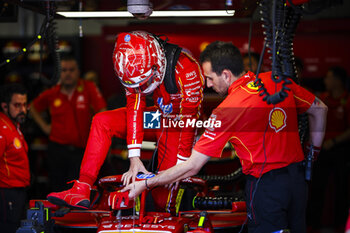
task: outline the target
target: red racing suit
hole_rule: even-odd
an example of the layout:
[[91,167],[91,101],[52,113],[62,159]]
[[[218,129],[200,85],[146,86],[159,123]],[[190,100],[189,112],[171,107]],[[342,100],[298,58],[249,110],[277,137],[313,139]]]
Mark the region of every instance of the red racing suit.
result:
[[[182,51],[177,62],[175,70],[175,80],[178,92],[174,94],[169,94],[166,90],[164,82],[157,87],[153,93],[154,107],[146,107],[146,96],[139,94],[132,94],[126,91],[127,101],[127,107],[96,114],[93,120],[88,141],[80,171],[80,181],[93,184],[104,161],[108,152],[111,142],[112,137],[126,138],[129,152],[129,157],[140,156],[140,152],[142,141],[144,140],[157,142],[158,164],[158,171],[164,170],[175,165],[178,159],[185,160],[190,156],[196,133],[195,127],[180,127],[176,122],[189,120],[193,119],[197,120],[200,115],[201,104],[203,97],[204,78],[201,73],[199,64],[190,56]],[[159,128],[153,129],[145,129],[144,114],[150,111],[162,114],[157,120]],[[163,199],[167,202],[168,197],[166,195]],[[162,202],[159,206],[165,206]],[[170,125],[174,127],[167,127]],[[162,198],[155,198],[158,200]]]

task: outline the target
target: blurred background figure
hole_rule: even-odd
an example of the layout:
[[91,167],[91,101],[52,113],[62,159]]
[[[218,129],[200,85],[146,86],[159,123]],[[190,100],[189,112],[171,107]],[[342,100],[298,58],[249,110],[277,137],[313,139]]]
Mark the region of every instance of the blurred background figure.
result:
[[299,78],[300,84],[302,84],[303,80],[303,76],[304,64],[301,58],[297,57],[295,57],[295,68],[297,75],[298,80]]
[[98,75],[96,71],[91,70],[89,71],[88,71],[85,73],[83,79],[89,81],[94,82],[97,87],[99,86],[99,79]]
[[30,173],[28,157],[28,147],[20,128],[20,124],[24,123],[27,113],[27,92],[24,87],[19,84],[8,84],[1,87],[0,96],[1,107],[0,108],[0,228],[2,233],[14,233],[19,225],[25,211],[27,192],[26,188],[30,185]]
[[340,146],[349,142],[350,136],[350,98],[349,93],[346,89],[347,79],[347,74],[345,70],[341,67],[331,67],[328,71],[326,76],[324,80],[326,91],[319,96],[329,107],[328,119],[327,123],[327,131],[323,148],[325,150],[330,150],[336,146],[339,148]]
[[[245,72],[250,71],[254,73],[255,75],[257,70],[260,57],[260,54],[253,52],[251,52],[249,58],[249,53],[243,55],[243,60],[244,70]],[[260,69],[260,73],[262,70],[263,69]]]
[[[80,166],[89,133],[90,125],[93,115],[98,112],[106,110],[106,103],[96,85],[92,82],[81,79],[77,61],[74,57],[68,56],[61,58],[61,74],[59,84],[44,92],[34,99],[31,108],[31,114],[34,120],[45,133],[49,135],[48,156],[48,174],[51,191],[61,190],[70,187],[65,183],[78,178]],[[47,122],[40,113],[48,109],[50,113],[51,122]]]
[[298,80],[300,85],[311,92],[317,96],[319,96],[322,91],[324,90],[324,88],[322,84],[322,78],[316,78],[318,79],[313,78],[309,78],[304,75],[304,71],[305,69],[303,59],[300,57],[295,57],[295,68]]
[[322,227],[331,227],[340,230],[336,232],[344,232],[345,223],[348,215],[349,205],[348,193],[349,181],[349,163],[350,159],[349,155],[350,127],[350,97],[349,93],[345,88],[347,81],[347,74],[344,68],[340,67],[331,67],[328,71],[324,79],[326,91],[320,94],[320,98],[328,107],[327,124],[325,138],[320,156],[315,165],[313,181],[311,184],[311,190],[310,211],[312,211],[311,218],[311,224],[316,233]]

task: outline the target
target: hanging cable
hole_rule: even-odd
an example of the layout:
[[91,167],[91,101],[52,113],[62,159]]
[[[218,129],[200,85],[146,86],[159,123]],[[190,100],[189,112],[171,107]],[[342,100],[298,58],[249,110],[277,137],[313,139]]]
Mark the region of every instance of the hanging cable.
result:
[[[79,37],[82,38],[83,36],[83,31],[82,22],[82,18],[80,18],[79,21]],[[79,12],[82,12],[83,8],[83,4],[82,0],[80,0],[79,3]]]
[[[287,30],[288,33],[285,33],[286,20],[285,17],[285,5],[283,1],[272,1],[271,21],[270,19],[269,0],[263,0],[261,3],[261,12],[265,38],[265,41],[263,51],[261,55],[260,64],[265,52],[265,46],[268,50],[268,53],[271,53],[272,57],[272,66],[271,79],[276,83],[282,82],[282,86],[280,90],[272,95],[268,92],[259,78],[258,74],[257,72],[255,84],[259,87],[260,94],[263,98],[268,104],[276,104],[284,100],[288,96],[287,91],[291,90],[286,85],[293,83],[288,79],[289,77],[285,74],[285,70],[288,70],[291,74],[290,69],[286,68],[287,63],[289,56],[286,61],[286,59],[281,56],[288,53],[288,52],[292,46],[281,42],[287,38],[290,34],[291,30]],[[288,40],[291,45],[293,40]]]
[[[4,61],[0,63],[0,68],[5,65],[15,60],[19,56],[27,52],[36,42],[40,41],[40,58],[39,69],[40,79],[44,84],[48,86],[52,86],[56,84],[60,76],[60,56],[58,52],[58,38],[56,32],[56,24],[54,20],[54,16],[56,11],[56,7],[54,2],[46,1],[46,7],[45,5],[46,12],[46,16],[40,28],[38,35],[21,50],[12,56],[8,58]],[[42,75],[44,44],[45,40],[47,40],[49,50],[53,57],[54,63],[54,71],[51,79],[48,79]]]
[[53,1],[53,3],[49,4],[47,10],[47,24],[48,22],[47,28],[45,32],[45,36],[47,41],[49,52],[52,55],[54,63],[54,69],[53,74],[50,80],[46,79],[47,78],[42,77],[42,82],[47,85],[51,86],[55,85],[58,81],[60,76],[61,69],[60,62],[60,58],[58,42],[58,37],[56,31],[56,23],[54,19],[54,17],[56,10],[56,6]]
[[238,168],[235,172],[225,175],[222,176],[218,175],[202,175],[194,176],[205,180],[206,180],[208,185],[219,185],[226,184],[234,182],[238,180],[243,176],[242,169],[243,168]]

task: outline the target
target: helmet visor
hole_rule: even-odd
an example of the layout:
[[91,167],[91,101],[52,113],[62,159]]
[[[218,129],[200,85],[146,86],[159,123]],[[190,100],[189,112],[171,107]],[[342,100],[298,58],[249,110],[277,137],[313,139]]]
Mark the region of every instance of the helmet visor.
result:
[[156,66],[153,66],[149,73],[147,77],[141,81],[136,83],[132,83],[126,82],[121,79],[120,79],[122,84],[126,87],[128,91],[135,94],[142,93],[151,85],[158,74]]

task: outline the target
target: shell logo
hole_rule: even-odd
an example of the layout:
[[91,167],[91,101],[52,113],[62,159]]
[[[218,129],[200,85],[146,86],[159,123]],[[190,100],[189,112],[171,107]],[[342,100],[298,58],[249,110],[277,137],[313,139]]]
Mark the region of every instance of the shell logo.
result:
[[249,82],[248,82],[246,86],[250,89],[254,90],[258,90],[260,88],[253,82],[255,81],[251,81]]
[[20,149],[22,146],[21,142],[16,136],[13,141],[13,144],[16,149]]
[[59,107],[62,103],[63,102],[59,99],[55,99],[54,104],[55,107]]
[[276,133],[280,131],[286,126],[286,122],[287,116],[285,112],[282,108],[274,108],[270,111],[269,118],[269,124],[271,128],[275,130]]

